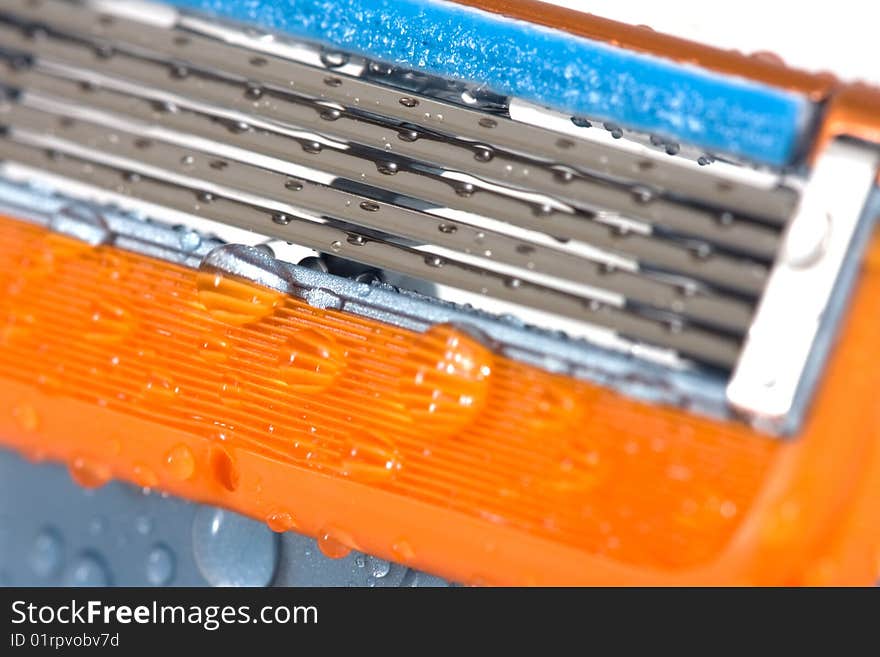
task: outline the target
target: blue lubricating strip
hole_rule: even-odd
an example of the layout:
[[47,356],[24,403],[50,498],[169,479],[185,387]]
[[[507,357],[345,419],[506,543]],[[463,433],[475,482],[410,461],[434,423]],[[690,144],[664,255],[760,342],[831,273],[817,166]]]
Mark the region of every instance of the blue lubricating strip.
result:
[[484,84],[493,90],[575,114],[593,117],[704,148],[709,152],[726,153],[767,165],[786,166],[796,155],[800,132],[808,121],[812,105],[805,97],[741,78],[726,76],[658,57],[633,52],[559,31],[441,0],[165,0],[178,7],[205,11],[223,18],[245,22],[349,50],[365,56],[443,76]]

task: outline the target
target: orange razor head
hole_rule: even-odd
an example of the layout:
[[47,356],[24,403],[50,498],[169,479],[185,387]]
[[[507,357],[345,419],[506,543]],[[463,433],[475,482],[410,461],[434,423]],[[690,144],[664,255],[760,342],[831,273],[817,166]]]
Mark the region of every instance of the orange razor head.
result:
[[0,443],[35,461],[65,462],[75,482],[91,489],[116,479],[244,513],[279,531],[311,535],[329,557],[355,549],[470,585],[730,585],[873,584],[880,576],[880,266],[880,240],[876,232],[880,100],[876,91],[580,15],[538,9],[535,3],[473,2],[492,21],[523,19],[598,47],[692,68],[739,93],[777,94],[805,118],[786,162],[757,165],[752,157],[535,102],[476,84],[282,36],[261,37],[228,19],[165,6],[149,20],[130,3],[15,2],[1,9],[0,112]]

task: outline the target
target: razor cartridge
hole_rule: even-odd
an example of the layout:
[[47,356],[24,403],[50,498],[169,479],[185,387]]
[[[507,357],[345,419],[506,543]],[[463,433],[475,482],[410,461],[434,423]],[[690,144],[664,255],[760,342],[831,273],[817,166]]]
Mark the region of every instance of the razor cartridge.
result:
[[880,380],[880,246],[874,229],[880,205],[880,90],[788,68],[774,60],[731,53],[535,2],[375,0],[253,2],[242,0],[107,1],[6,0],[0,14],[0,443],[35,460],[60,461],[87,488],[115,479],[240,512],[281,531],[311,535],[331,557],[354,549],[459,582],[477,584],[868,584],[880,576],[880,414],[874,399]]

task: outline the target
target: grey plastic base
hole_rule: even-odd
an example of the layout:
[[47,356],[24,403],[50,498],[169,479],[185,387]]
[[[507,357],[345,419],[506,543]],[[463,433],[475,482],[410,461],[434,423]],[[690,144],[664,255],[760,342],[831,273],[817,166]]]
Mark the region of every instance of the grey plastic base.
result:
[[73,483],[63,466],[52,464],[33,464],[8,451],[0,450],[0,586],[449,586],[445,580],[356,552],[342,559],[325,558],[312,539],[290,532],[279,536],[264,524],[222,509],[199,505],[115,482],[96,490],[86,490]]

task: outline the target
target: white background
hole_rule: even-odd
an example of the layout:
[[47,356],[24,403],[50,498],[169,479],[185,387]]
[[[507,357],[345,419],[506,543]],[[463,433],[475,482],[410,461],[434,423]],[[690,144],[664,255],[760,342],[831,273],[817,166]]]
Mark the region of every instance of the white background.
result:
[[770,51],[782,56],[790,66],[813,71],[829,70],[847,80],[863,79],[880,85],[880,0],[835,0],[829,3],[824,2],[768,0],[547,0],[553,3],[627,23],[648,25],[659,31],[727,49],[738,49],[745,52]]

